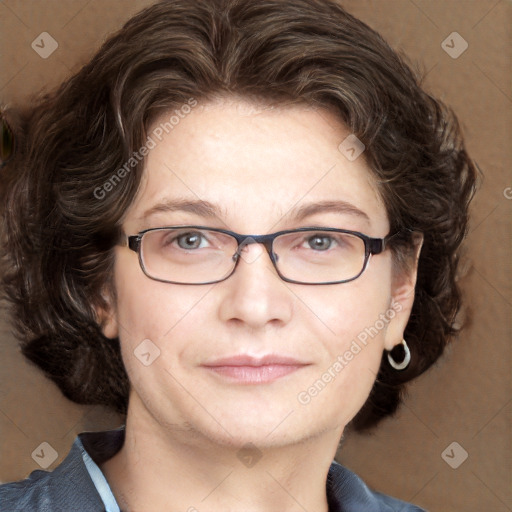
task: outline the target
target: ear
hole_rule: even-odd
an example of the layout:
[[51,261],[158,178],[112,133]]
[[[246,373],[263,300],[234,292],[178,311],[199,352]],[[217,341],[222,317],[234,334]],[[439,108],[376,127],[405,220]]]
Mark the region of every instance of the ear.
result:
[[393,347],[401,343],[404,336],[404,332],[410,317],[414,301],[419,257],[423,243],[423,234],[417,232],[413,233],[414,253],[410,256],[414,260],[409,262],[406,269],[393,269],[394,274],[392,278],[392,294],[390,307],[396,314],[389,323],[387,328],[384,342],[386,350],[391,351]]
[[104,302],[104,306],[95,306],[95,309],[98,323],[104,335],[108,338],[114,339],[118,337],[119,333],[116,306],[111,294],[104,290],[105,291],[100,292]]

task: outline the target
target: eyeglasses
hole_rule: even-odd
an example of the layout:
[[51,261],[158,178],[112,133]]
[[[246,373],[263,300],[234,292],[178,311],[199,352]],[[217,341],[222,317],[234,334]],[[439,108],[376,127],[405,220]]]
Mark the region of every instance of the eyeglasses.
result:
[[192,225],[153,228],[142,231],[136,235],[126,237],[123,243],[138,254],[140,265],[146,276],[157,281],[176,284],[210,284],[223,281],[233,274],[240,260],[242,249],[247,245],[255,243],[263,244],[280,278],[287,282],[301,284],[337,284],[352,281],[359,277],[367,267],[370,256],[383,252],[389,240],[398,233],[381,238],[373,238],[359,232],[325,227],[310,227],[287,230],[265,235],[242,235],[223,229]]

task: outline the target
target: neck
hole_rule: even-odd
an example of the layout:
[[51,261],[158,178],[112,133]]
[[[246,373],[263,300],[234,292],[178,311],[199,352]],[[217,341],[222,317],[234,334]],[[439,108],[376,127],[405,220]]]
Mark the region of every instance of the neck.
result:
[[293,444],[268,445],[237,442],[228,445],[206,437],[189,426],[168,425],[164,427],[144,413],[131,414],[129,409],[126,425],[126,433],[124,445],[116,455],[100,466],[121,509],[125,512],[159,511],[180,510],[189,512],[220,511],[268,512],[278,510],[285,512],[311,510],[327,512],[326,482],[329,469],[335,454],[342,432],[342,427]]

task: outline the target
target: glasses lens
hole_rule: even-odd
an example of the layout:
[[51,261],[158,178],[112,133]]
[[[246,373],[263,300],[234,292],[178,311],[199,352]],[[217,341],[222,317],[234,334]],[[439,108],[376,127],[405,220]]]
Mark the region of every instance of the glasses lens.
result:
[[365,244],[363,240],[355,235],[347,233],[331,231],[313,230],[283,234],[275,239],[274,246],[274,252],[278,255],[277,265],[280,272],[285,278],[306,283],[314,283],[318,284],[350,280],[358,276],[363,270],[365,263]]
[[233,269],[235,262],[232,257],[237,249],[237,242],[233,237],[219,232],[195,228],[160,229],[146,232],[142,238],[141,256],[145,272],[151,277],[165,281],[187,284],[205,283],[222,279],[228,275]]

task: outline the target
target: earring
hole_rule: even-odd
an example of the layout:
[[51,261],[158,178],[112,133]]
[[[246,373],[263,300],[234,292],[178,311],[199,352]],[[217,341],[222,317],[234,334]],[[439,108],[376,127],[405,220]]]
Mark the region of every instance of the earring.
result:
[[404,358],[402,362],[398,363],[392,357],[390,352],[387,353],[389,363],[394,369],[399,370],[404,370],[409,365],[411,358],[411,354],[408,346],[405,340],[406,339],[402,339],[401,343],[403,346],[405,353]]

